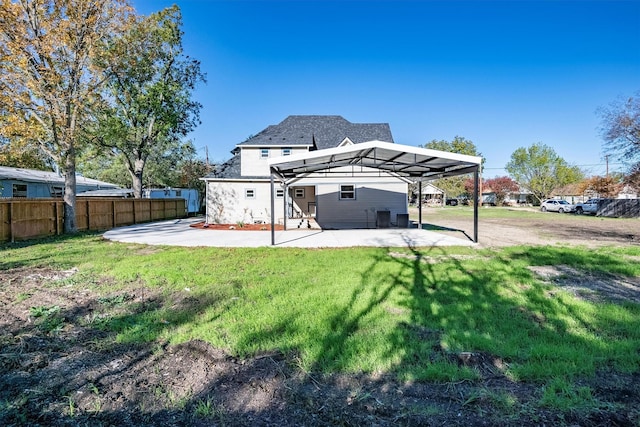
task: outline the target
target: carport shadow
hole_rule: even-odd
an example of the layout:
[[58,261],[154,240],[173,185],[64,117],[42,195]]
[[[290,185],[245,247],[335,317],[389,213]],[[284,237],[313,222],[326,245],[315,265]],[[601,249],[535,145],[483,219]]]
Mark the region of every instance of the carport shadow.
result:
[[465,236],[468,240],[473,241],[473,238],[467,234],[465,230],[447,227],[426,223],[422,223],[422,229],[424,230],[438,232],[443,232],[450,233],[456,235],[460,233]]
[[[315,230],[311,232],[304,230],[287,230],[276,234],[276,240],[274,246],[281,246],[293,242],[312,238],[313,237],[322,234],[324,230]],[[287,237],[294,235],[297,237],[291,238]],[[293,233],[301,233],[304,235],[298,235]]]

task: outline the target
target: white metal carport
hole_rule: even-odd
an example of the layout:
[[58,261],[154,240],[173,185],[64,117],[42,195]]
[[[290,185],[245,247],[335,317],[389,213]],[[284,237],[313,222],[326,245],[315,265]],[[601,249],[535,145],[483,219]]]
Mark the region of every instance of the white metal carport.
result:
[[[268,161],[271,174],[271,243],[275,246],[275,180],[278,179],[285,187],[314,173],[321,172],[325,174],[337,173],[344,174],[344,168],[348,166],[350,174],[362,174],[371,173],[370,168],[381,170],[395,176],[418,182],[420,194],[423,181],[471,173],[474,174],[474,242],[478,242],[478,205],[480,157],[404,145],[380,141],[371,141],[362,143],[274,158]],[[422,227],[422,210],[420,201],[419,206],[419,227]]]

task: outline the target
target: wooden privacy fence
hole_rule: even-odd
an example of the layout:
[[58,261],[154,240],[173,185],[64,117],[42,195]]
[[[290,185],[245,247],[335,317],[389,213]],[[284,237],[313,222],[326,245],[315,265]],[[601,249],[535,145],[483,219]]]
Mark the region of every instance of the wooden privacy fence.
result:
[[[186,216],[186,200],[181,198],[169,199],[132,199],[110,198],[78,198],[76,202],[76,223],[79,231],[94,231],[107,230],[115,227],[159,220],[182,218]],[[0,201],[0,241],[13,241],[57,235],[63,233],[64,213],[64,207],[62,199],[5,199]]]

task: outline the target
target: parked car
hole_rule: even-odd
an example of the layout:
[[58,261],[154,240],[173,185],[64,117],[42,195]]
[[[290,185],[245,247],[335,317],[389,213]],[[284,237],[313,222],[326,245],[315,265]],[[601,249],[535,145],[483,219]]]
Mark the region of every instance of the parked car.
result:
[[549,199],[542,202],[541,206],[541,210],[544,212],[549,211],[563,213],[567,213],[575,211],[575,206],[564,200],[553,199]]
[[590,199],[585,202],[576,204],[575,209],[576,214],[581,214],[585,213],[592,214],[596,214],[598,209],[598,205],[599,199]]

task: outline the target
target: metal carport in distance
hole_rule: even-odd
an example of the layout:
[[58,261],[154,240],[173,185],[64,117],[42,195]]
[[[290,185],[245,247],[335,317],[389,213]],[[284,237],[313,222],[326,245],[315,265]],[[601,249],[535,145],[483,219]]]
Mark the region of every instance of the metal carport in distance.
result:
[[[275,179],[287,186],[314,173],[330,174],[337,168],[342,168],[337,173],[344,173],[344,167],[350,167],[349,174],[364,174],[371,172],[369,168],[377,169],[388,173],[393,176],[401,177],[418,183],[420,195],[422,181],[473,173],[474,175],[474,242],[478,242],[478,204],[480,157],[404,145],[380,141],[371,141],[362,143],[286,156],[276,157],[268,161],[271,173],[271,243],[275,246]],[[422,213],[420,200],[419,219],[419,228],[422,224]]]

